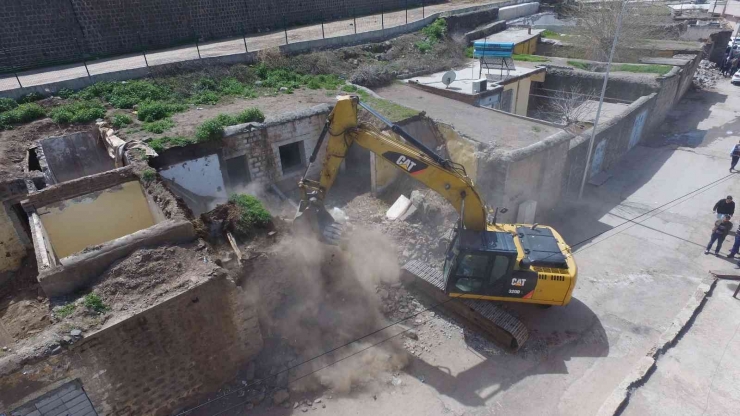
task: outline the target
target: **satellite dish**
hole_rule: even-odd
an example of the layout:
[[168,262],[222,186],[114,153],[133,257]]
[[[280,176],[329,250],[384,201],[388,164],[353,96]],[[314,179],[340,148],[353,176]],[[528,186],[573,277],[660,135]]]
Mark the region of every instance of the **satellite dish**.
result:
[[446,86],[447,89],[451,83],[456,79],[456,73],[453,71],[449,71],[444,74],[442,78],[442,81]]

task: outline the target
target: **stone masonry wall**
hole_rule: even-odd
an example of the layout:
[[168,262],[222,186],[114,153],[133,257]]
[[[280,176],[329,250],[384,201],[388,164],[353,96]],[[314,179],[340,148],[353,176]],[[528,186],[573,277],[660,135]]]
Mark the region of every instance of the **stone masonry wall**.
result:
[[[329,105],[323,104],[302,112],[290,113],[262,124],[253,123],[237,126],[227,127],[225,131],[224,146],[222,150],[224,160],[246,155],[251,179],[259,181],[276,182],[302,175],[303,170],[291,172],[287,175],[283,174],[278,147],[299,141],[303,141],[303,155],[306,164],[317,142],[324,125],[327,116],[331,109]],[[317,175],[321,168],[320,163],[315,163],[308,175]],[[324,149],[318,154],[317,161],[322,161]]]
[[34,400],[70,381],[79,379],[99,415],[154,415],[171,414],[184,403],[198,395],[217,390],[222,384],[235,376],[238,369],[256,355],[262,349],[262,340],[255,307],[240,287],[224,277],[214,277],[206,282],[140,313],[91,335],[63,349],[61,353],[32,361],[24,361],[17,355],[0,357],[0,415]]
[[[420,6],[423,0],[191,0],[187,1],[171,0],[4,0],[0,12],[0,72],[14,68],[26,68],[81,60],[84,55],[89,58],[136,52],[146,49],[164,48],[198,40],[203,41],[273,30],[310,23],[333,20]],[[424,0],[426,5],[440,0]]]

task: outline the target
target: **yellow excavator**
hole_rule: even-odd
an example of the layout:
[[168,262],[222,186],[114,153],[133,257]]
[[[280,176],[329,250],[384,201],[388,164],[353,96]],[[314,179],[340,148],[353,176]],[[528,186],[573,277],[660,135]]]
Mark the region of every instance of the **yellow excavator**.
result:
[[[438,193],[453,205],[461,217],[453,232],[442,270],[415,260],[403,266],[404,282],[414,284],[449,310],[465,318],[494,339],[512,350],[516,350],[526,342],[528,335],[527,327],[504,308],[500,302],[511,302],[561,306],[569,304],[576,281],[576,266],[570,248],[556,231],[549,227],[536,224],[500,224],[495,220],[499,209],[489,209],[462,166],[440,156],[419,141],[363,103],[355,96],[340,96],[327,121],[309,160],[309,165],[315,161],[327,134],[329,138],[319,181],[307,179],[308,169],[299,183],[301,198],[293,229],[318,235],[328,244],[338,244],[341,230],[326,210],[323,201],[338,175],[340,166],[351,146],[356,144],[385,159],[404,172]],[[362,107],[389,127],[391,134],[358,122],[358,107]]]

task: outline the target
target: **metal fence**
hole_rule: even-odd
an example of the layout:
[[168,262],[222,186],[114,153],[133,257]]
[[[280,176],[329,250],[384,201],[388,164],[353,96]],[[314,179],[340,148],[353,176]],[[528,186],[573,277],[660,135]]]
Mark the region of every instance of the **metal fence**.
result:
[[[65,19],[61,24],[68,26],[69,33],[80,33],[81,37],[53,40],[41,45],[18,47],[0,46],[0,74],[12,74],[22,89],[23,87],[19,73],[36,69],[73,64],[82,66],[87,76],[92,76],[88,65],[101,59],[128,54],[139,54],[148,68],[151,63],[150,55],[175,48],[194,47],[199,60],[203,58],[202,50],[204,43],[212,44],[216,42],[241,38],[242,53],[289,44],[295,42],[348,35],[403,25],[425,18],[427,14],[427,7],[444,0],[403,0],[403,8],[392,8],[386,0],[370,4],[350,6],[350,0],[345,0],[347,6],[342,13],[326,9],[321,15],[326,17],[305,19],[301,16],[302,10],[285,10],[280,12],[281,27],[262,32],[258,29],[248,29],[248,22],[240,22],[239,34],[212,39],[210,31],[206,34],[198,33],[191,18],[189,31],[192,35],[164,44],[157,41],[157,32],[162,29],[153,27],[151,32],[138,32],[135,39],[126,39],[126,45],[110,53],[95,53],[91,51],[84,26],[79,19]],[[241,52],[234,50],[224,55]],[[390,4],[399,4],[397,0]],[[378,14],[371,13],[378,10]]]

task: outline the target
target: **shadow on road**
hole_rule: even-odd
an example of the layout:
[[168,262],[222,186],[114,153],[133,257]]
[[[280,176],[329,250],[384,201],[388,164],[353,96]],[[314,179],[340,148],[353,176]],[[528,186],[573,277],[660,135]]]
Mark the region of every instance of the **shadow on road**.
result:
[[[484,406],[487,400],[504,391],[527,377],[540,374],[568,374],[567,364],[572,358],[593,357],[606,357],[609,352],[609,344],[607,334],[598,317],[589,307],[577,299],[573,299],[568,306],[543,309],[534,305],[513,304],[507,308],[512,310],[530,329],[530,337],[524,347],[515,353],[507,353],[502,350],[495,351],[493,356],[490,350],[490,344],[482,344],[475,330],[464,328],[465,341],[469,348],[474,350],[486,358],[471,367],[454,374],[450,368],[430,364],[421,358],[413,357],[404,371],[435,389],[438,393],[452,398],[465,406]],[[445,314],[440,317],[444,319],[454,319],[458,324],[465,325],[463,319],[457,319]]]

